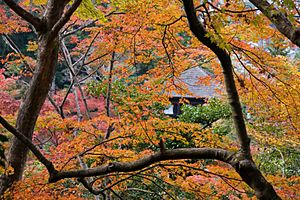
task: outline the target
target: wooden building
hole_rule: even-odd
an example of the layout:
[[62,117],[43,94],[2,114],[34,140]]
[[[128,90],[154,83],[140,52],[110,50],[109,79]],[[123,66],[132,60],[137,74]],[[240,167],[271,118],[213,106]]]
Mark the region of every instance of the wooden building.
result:
[[176,78],[176,81],[181,82],[182,82],[187,86],[188,92],[187,94],[180,94],[180,95],[175,92],[172,92],[169,99],[172,104],[169,108],[164,111],[164,113],[172,117],[177,117],[180,113],[180,106],[182,105],[181,100],[184,99],[188,100],[189,104],[190,104],[195,106],[200,104],[204,104],[207,100],[208,99],[217,95],[215,91],[218,85],[216,82],[212,81],[210,85],[201,84],[200,79],[209,76],[213,78],[213,74],[204,69],[200,67],[194,67],[183,72],[180,76]]

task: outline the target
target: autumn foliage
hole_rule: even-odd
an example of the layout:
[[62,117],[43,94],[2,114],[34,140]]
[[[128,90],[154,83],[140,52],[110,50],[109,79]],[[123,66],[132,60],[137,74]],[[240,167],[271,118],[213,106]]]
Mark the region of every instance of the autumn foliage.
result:
[[[239,151],[239,145],[231,117],[231,113],[226,97],[222,68],[217,56],[191,33],[181,1],[165,0],[149,1],[145,0],[135,1],[112,0],[95,1],[83,0],[79,7],[59,33],[59,51],[55,77],[47,98],[40,112],[33,134],[32,141],[41,153],[52,162],[56,170],[63,171],[93,168],[117,162],[132,162],[168,149],[189,148],[219,148],[234,152]],[[300,59],[299,48],[278,31],[266,16],[248,2],[239,0],[224,1],[195,1],[195,7],[201,21],[208,32],[206,36],[229,54],[233,64],[233,73],[243,109],[243,113],[251,143],[251,150],[254,160],[282,199],[298,199],[300,186],[299,167],[295,163],[299,162],[300,98]],[[255,199],[254,192],[231,166],[223,162],[212,159],[175,159],[162,161],[134,171],[116,172],[84,178],[93,188],[85,186],[84,181],[74,178],[66,178],[54,183],[49,183],[48,169],[30,152],[22,179],[14,184],[4,195],[5,198],[18,199],[91,199],[105,197],[125,199]],[[16,124],[16,118],[19,107],[35,69],[38,48],[36,39],[31,39],[22,44],[13,42],[13,34],[34,33],[31,26],[11,11],[4,3],[0,3],[0,34],[7,38],[2,40],[9,50],[1,55],[0,76],[0,114],[12,125]],[[199,85],[211,84],[212,80],[218,83],[214,99],[209,99],[202,107],[183,106],[182,115],[176,119],[163,114],[170,104],[169,98],[175,93],[182,96],[193,95],[188,89],[188,85],[178,78],[185,70],[200,66],[213,75],[199,79]],[[285,13],[294,24],[299,26],[299,3],[291,1],[274,1],[279,10]],[[44,12],[46,1],[24,0],[17,3],[34,14],[40,15]],[[5,174],[14,173],[12,168],[7,163],[0,173]],[[0,127],[0,132],[9,138],[14,136],[3,127]],[[267,155],[275,161],[270,164],[263,157]],[[9,143],[2,143],[4,149],[9,150]],[[181,104],[188,104],[184,97]]]

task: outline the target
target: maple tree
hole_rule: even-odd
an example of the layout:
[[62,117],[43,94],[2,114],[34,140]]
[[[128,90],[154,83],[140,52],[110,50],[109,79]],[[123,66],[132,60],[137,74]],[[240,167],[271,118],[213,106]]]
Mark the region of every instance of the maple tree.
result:
[[[280,199],[278,195],[292,198],[299,183],[299,177],[284,178],[275,176],[265,179],[253,159],[249,136],[253,139],[255,145],[272,145],[293,148],[299,144],[299,111],[299,70],[296,59],[274,54],[263,45],[254,45],[261,43],[273,44],[277,49],[294,48],[290,41],[299,47],[300,35],[297,27],[299,15],[296,2],[289,1],[270,4],[266,1],[251,1],[263,14],[243,1],[207,1],[194,5],[193,0],[173,1],[100,1],[76,0],[72,2],[65,0],[33,1],[20,3],[10,0],[4,0],[5,4],[32,26],[18,24],[20,32],[27,32],[34,27],[38,39],[29,43],[28,51],[38,51],[36,60],[22,54],[11,41],[7,39],[17,59],[9,55],[2,61],[10,66],[21,63],[29,69],[34,69],[29,87],[23,99],[15,122],[12,109],[2,113],[16,128],[11,125],[1,116],[0,121],[4,128],[14,135],[7,157],[7,163],[10,167],[1,178],[1,193],[24,175],[23,180],[14,184],[8,194],[13,198],[34,198],[36,192],[40,193],[44,199],[61,198],[64,190],[66,198],[81,199],[87,193],[72,178],[76,178],[91,194],[107,197],[114,195],[120,199],[124,196],[133,197],[130,190],[148,193],[159,198],[173,198],[177,195],[193,198],[207,196],[221,198],[224,193],[231,198],[251,198],[251,187],[258,199]],[[188,112],[182,115],[181,120],[171,119],[163,114],[163,109],[169,105],[169,94],[175,91],[180,94],[187,93],[187,86],[175,78],[185,70],[198,65],[202,65],[215,73],[215,80],[224,83],[231,111],[235,135],[233,140],[225,134],[216,134],[216,125],[220,118],[228,116],[228,111],[212,101],[210,105],[199,109],[201,122],[208,120],[206,124],[194,123]],[[50,92],[57,64],[65,66],[70,84],[66,91]],[[252,116],[250,122],[245,122],[240,97]],[[1,26],[14,27],[15,20],[3,16]],[[29,148],[41,164],[37,164],[33,157],[27,158]],[[263,128],[277,126],[276,134]],[[275,185],[276,181],[293,183],[291,188],[286,184]],[[7,34],[14,29],[5,28],[1,34]],[[164,192],[160,193],[151,190],[151,185]],[[214,163],[206,163],[206,159],[214,159]],[[271,27],[272,22],[278,30]],[[230,193],[231,187],[236,191]]]
[[[45,13],[43,20],[33,15],[21,7],[14,1],[4,1],[9,7],[21,17],[33,26],[38,35],[38,56],[36,69],[28,90],[19,110],[16,124],[16,128],[26,137],[31,138],[38,115],[48,93],[54,74],[57,61],[58,51],[58,34],[61,28],[66,24],[70,17],[82,1],[76,1],[68,11],[64,13],[64,9],[68,2],[69,1],[49,1]],[[5,189],[10,182],[21,179],[28,152],[26,145],[16,138],[12,142],[8,156],[8,162],[14,169],[14,174],[9,176],[5,180],[1,182],[1,190]]]

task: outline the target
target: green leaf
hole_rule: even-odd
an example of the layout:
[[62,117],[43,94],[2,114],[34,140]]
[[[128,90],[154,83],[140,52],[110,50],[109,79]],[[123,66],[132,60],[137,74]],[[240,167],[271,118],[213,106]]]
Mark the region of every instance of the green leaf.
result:
[[88,19],[92,19],[96,20],[96,19],[102,22],[106,22],[107,20],[103,12],[98,9],[93,3],[91,0],[84,0],[79,7],[76,12],[78,16],[82,19],[86,20]]

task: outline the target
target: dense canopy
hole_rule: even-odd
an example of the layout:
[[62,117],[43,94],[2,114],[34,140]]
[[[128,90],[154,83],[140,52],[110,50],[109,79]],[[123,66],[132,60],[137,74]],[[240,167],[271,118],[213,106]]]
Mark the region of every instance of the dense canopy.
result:
[[[254,0],[198,1],[186,0],[23,0],[2,0],[0,4],[0,125],[0,194],[5,199],[258,199],[298,199],[300,183],[300,134],[300,15],[300,2],[289,0],[280,1]],[[176,111],[176,115],[167,115],[166,109]]]

